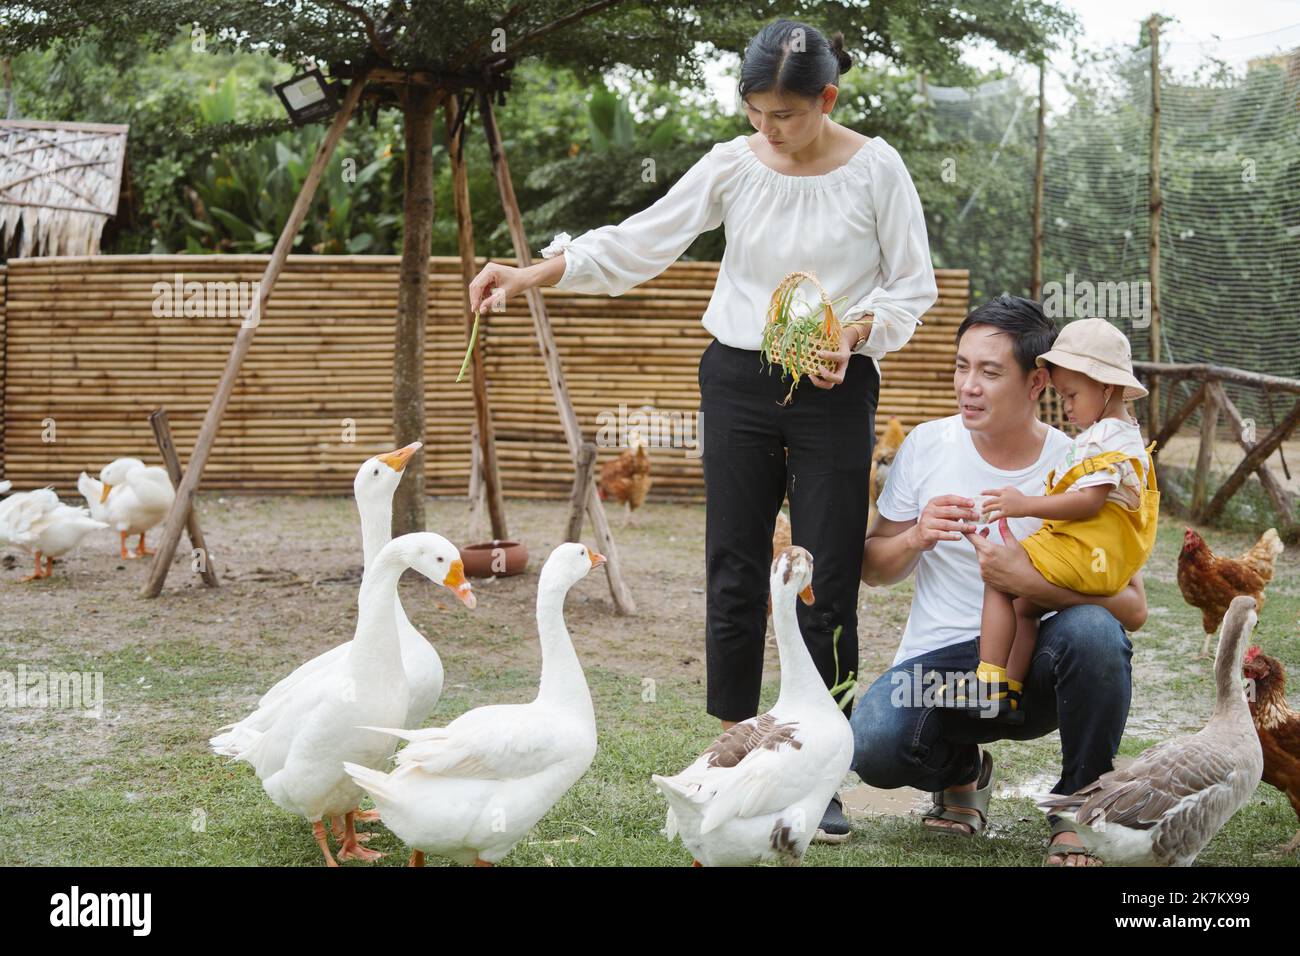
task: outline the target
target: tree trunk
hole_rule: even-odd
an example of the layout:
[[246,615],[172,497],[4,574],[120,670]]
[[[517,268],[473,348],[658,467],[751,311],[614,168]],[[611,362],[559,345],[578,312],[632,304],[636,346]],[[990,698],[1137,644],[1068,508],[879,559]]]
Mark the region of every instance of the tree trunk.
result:
[[[423,372],[428,295],[431,236],[434,209],[432,167],[434,89],[412,84],[405,87],[404,132],[405,141],[404,214],[403,242],[393,368],[393,423],[396,448],[425,438],[425,418]],[[409,462],[393,500],[393,536],[425,530],[424,499],[424,462],[426,449],[421,449]]]

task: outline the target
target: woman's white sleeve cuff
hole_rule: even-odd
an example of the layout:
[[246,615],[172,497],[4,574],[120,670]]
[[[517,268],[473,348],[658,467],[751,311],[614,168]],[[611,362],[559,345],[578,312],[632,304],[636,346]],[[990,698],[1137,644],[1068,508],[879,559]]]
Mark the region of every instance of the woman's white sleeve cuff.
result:
[[556,233],[550,244],[541,250],[541,254],[544,259],[550,259],[563,253],[565,257],[565,269],[561,277],[554,285],[557,290],[567,291],[566,283],[575,275],[575,267],[578,257],[576,253],[576,247],[571,247],[572,237],[566,232]]
[[562,232],[555,235],[551,243],[541,250],[542,257],[547,259],[552,258],[564,251],[572,240],[568,233]]

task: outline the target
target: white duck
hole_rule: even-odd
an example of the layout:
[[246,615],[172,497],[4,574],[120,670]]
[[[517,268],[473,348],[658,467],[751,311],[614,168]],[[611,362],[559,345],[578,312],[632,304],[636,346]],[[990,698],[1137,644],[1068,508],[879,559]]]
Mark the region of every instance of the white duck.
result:
[[397,767],[389,774],[358,763],[346,763],[345,769],[373,798],[385,824],[414,850],[410,865],[423,866],[425,852],[445,857],[461,864],[492,865],[502,859],[587,770],[596,754],[597,738],[594,711],[590,693],[563,617],[563,602],[570,588],[606,559],[577,542],[559,545],[548,558],[540,574],[536,613],[542,652],[541,684],[536,699],[529,704],[486,706],[469,711],[443,728],[386,731],[412,742],[397,755]]
[[768,712],[737,724],[720,735],[698,759],[674,777],[651,776],[669,804],[665,832],[669,839],[678,836],[695,857],[695,865],[718,866],[741,865],[773,860],[792,865],[799,865],[829,802],[851,765],[854,743],[850,725],[826,687],[809,654],[797,623],[795,595],[812,604],[813,558],[804,548],[794,546],[783,549],[772,562],[770,581],[774,624],[781,668],[781,690],[777,701]]
[[[87,501],[93,517],[105,522],[120,534],[120,557],[125,560],[154,554],[144,546],[146,532],[161,522],[166,516],[175,498],[175,491],[166,470],[158,466],[146,466],[137,458],[119,458],[103,467],[99,481],[82,472],[78,480],[78,488]],[[126,540],[129,535],[139,535],[136,551],[128,552]]]
[[0,547],[11,544],[25,549],[34,554],[35,572],[21,580],[26,582],[51,576],[53,561],[75,548],[88,533],[107,527],[105,523],[91,518],[85,508],[71,506],[60,502],[55,492],[48,488],[16,493],[0,501]]
[[[220,728],[220,732],[209,740],[214,753],[238,758],[274,721],[278,713],[303,687],[311,694],[313,685],[326,674],[343,669],[352,642],[344,642],[301,665],[263,694],[256,709],[242,720]],[[403,448],[365,460],[354,478],[354,497],[360,515],[365,569],[370,567],[378,553],[391,539],[392,497],[403,475],[404,467],[422,444],[417,441]],[[412,728],[423,723],[434,710],[444,683],[444,667],[433,645],[410,623],[399,597],[394,598],[399,642],[410,694],[407,712],[401,722]],[[458,577],[454,574],[446,582],[463,602],[473,608],[473,593],[463,576],[463,565]],[[360,819],[374,819],[367,812]]]
[[1232,601],[1222,623],[1215,664],[1216,704],[1208,724],[1194,735],[1170,740],[1147,749],[1126,767],[1104,773],[1098,780],[1070,795],[1045,795],[1036,801],[1040,807],[1072,821],[1085,846],[1107,862],[1122,865],[1155,866],[1190,866],[1204,846],[1253,795],[1263,774],[1263,755],[1243,688],[1242,663],[1249,634],[1258,620],[1255,599],[1249,596],[1238,596]]
[[240,757],[255,767],[269,797],[281,808],[301,815],[313,824],[313,834],[329,866],[337,865],[330,852],[322,819],[343,816],[346,822],[338,859],[376,860],[381,855],[359,845],[353,816],[363,793],[344,770],[344,765],[375,767],[387,762],[397,742],[389,735],[366,728],[402,720],[407,711],[409,692],[397,636],[394,598],[400,576],[409,566],[441,585],[462,575],[459,551],[445,538],[425,531],[400,536],[382,548],[362,577],[356,632],[342,669],[330,669],[312,681],[312,693],[295,693],[270,726]]

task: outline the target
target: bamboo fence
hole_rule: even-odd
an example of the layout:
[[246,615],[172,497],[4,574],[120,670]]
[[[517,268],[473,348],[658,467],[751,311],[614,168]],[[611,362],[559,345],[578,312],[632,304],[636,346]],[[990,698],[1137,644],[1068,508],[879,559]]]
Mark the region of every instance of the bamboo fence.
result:
[[[74,493],[77,475],[123,455],[159,459],[148,414],[164,406],[182,459],[187,459],[242,316],[229,302],[224,315],[184,314],[188,291],[167,315],[160,290],[175,283],[244,283],[246,302],[267,261],[267,256],[100,256],[11,260],[0,288],[0,402],[0,472],[25,489],[52,483],[61,493]],[[205,491],[294,494],[348,494],[360,459],[391,446],[392,366],[399,260],[396,256],[290,256],[244,363],[202,481]],[[586,437],[594,439],[603,420],[616,425],[621,404],[629,415],[644,407],[691,422],[698,407],[697,361],[710,338],[699,322],[717,277],[717,262],[682,262],[619,298],[596,297],[544,290],[571,397]],[[520,299],[501,312],[484,314],[481,331],[502,482],[508,496],[568,499],[575,473],[525,303]],[[426,357],[426,490],[433,495],[464,495],[468,489],[474,412],[470,382],[454,383],[465,351],[465,293],[459,258],[432,258]],[[906,426],[955,412],[951,384],[955,329],[969,309],[966,271],[939,270],[939,299],[904,349],[885,358],[877,429],[896,414]],[[652,447],[654,498],[700,501],[703,495],[701,459],[680,447]],[[601,447],[599,462],[618,455],[620,448]],[[217,311],[205,290],[204,311]]]

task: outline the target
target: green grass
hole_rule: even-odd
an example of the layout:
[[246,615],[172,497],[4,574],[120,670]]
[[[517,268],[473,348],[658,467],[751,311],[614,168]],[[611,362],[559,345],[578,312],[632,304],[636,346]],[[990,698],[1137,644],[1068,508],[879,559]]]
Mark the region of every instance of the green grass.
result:
[[[320,865],[320,858],[306,822],[271,805],[249,767],[208,754],[206,740],[216,727],[245,712],[250,702],[292,663],[292,647],[276,632],[238,652],[213,641],[161,638],[133,619],[120,649],[99,653],[62,647],[41,629],[0,629],[0,670],[16,659],[50,668],[103,671],[108,708],[100,720],[56,711],[25,711],[13,716],[0,744],[5,810],[0,816],[0,865]],[[716,722],[704,714],[702,685],[690,676],[657,680],[654,701],[644,701],[641,677],[588,665],[600,736],[599,752],[591,769],[505,861],[509,865],[688,865],[688,851],[660,836],[665,806],[649,780],[651,772],[674,771],[689,763],[716,733]],[[1199,614],[1184,604],[1172,575],[1183,526],[1165,519],[1147,580],[1152,614],[1147,627],[1134,636],[1135,698],[1121,755],[1133,755],[1160,739],[1199,728],[1211,710],[1213,691],[1209,663],[1193,659],[1201,640]],[[839,847],[812,846],[805,865],[880,866],[1042,865],[1047,837],[1046,821],[1027,796],[994,799],[988,838],[966,839],[925,832],[915,817],[880,816],[854,821],[854,839]],[[536,671],[494,663],[493,644],[518,640],[522,625],[510,629],[474,624],[470,639],[443,650],[449,681],[435,718],[441,722],[484,703],[527,701],[536,693]],[[1297,865],[1300,860],[1272,854],[1297,828],[1295,815],[1279,791],[1264,785],[1205,850],[1200,862],[1219,865]],[[1254,641],[1300,671],[1300,564],[1289,555],[1271,589]],[[1037,741],[993,744],[1000,785],[1055,779],[1060,760],[1059,739],[1055,734]],[[370,845],[388,854],[378,865],[402,865],[407,850],[380,824]],[[897,587],[872,613],[902,623],[911,583]],[[1214,533],[1226,550],[1247,546],[1254,537]],[[774,701],[778,686],[775,673],[764,689],[764,705]]]

